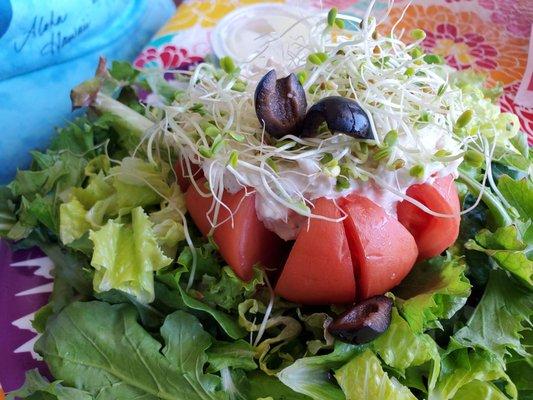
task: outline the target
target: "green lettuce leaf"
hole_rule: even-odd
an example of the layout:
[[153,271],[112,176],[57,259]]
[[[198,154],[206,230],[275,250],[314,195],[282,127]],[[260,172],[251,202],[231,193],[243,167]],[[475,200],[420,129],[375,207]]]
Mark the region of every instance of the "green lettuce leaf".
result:
[[93,270],[89,267],[89,263],[86,257],[76,252],[66,249],[55,243],[36,241],[27,244],[34,246],[38,244],[41,250],[52,260],[54,266],[52,273],[54,280],[53,290],[49,300],[52,306],[54,313],[61,311],[64,307],[76,300],[85,300],[90,298],[93,293],[92,286]]
[[345,400],[345,396],[340,388],[330,380],[329,374],[331,369],[336,369],[340,367],[356,355],[364,350],[364,347],[351,345],[342,343],[336,343],[334,351],[326,355],[310,357],[304,357],[296,360],[293,364],[279,372],[277,376],[279,380],[296,392],[304,394],[315,400]]
[[109,70],[110,75],[114,78],[119,81],[124,81],[130,83],[134,82],[136,77],[139,75],[140,71],[134,68],[130,62],[124,61],[113,61],[112,66]]
[[101,302],[77,303],[67,307],[49,323],[45,332],[35,345],[36,351],[43,356],[53,375],[68,385],[88,392],[99,399],[123,399],[140,398],[148,400],[165,399],[173,400],[226,399],[226,395],[219,390],[220,377],[202,372],[207,360],[206,350],[211,346],[211,336],[204,331],[196,318],[181,311],[177,311],[167,317],[160,331],[164,347],[138,324],[135,309],[124,305],[111,305]]
[[417,264],[410,273],[394,291],[396,296],[396,303],[401,313],[415,332],[422,332],[430,328],[440,327],[439,319],[447,319],[451,317],[465,304],[470,292],[471,285],[465,275],[466,266],[463,261],[457,258],[448,259],[444,257],[436,257],[427,261]]
[[243,340],[238,340],[234,342],[215,342],[207,352],[209,366],[208,369],[209,372],[216,372],[226,368],[237,368],[245,370],[253,370],[257,368],[257,366],[254,360],[255,351],[252,345]]
[[139,206],[146,207],[152,205],[157,205],[165,198],[170,198],[172,191],[166,180],[169,175],[169,168],[165,163],[159,166],[146,162],[139,158],[127,157],[121,160],[121,165],[111,168],[110,175],[114,177],[113,182],[113,186],[117,195],[117,206],[120,214],[124,214],[130,210]]
[[14,400],[20,398],[35,400],[90,400],[95,399],[88,392],[73,388],[63,386],[60,381],[49,382],[48,380],[41,376],[37,368],[26,372],[25,382],[22,387],[15,391],[10,392],[7,397],[8,400]]
[[[158,274],[157,279],[172,291],[165,297],[174,297],[169,299],[173,307],[184,308],[190,311],[198,312],[211,316],[220,326],[225,333],[231,338],[236,340],[242,338],[246,335],[246,331],[239,324],[235,316],[217,308],[216,305],[207,303],[202,300],[202,293],[193,289],[187,291],[186,288],[189,276],[189,272],[193,264],[193,255],[190,247],[185,247],[180,254],[177,261],[180,266],[177,270],[164,273],[165,274]],[[220,262],[217,258],[214,250],[210,244],[201,247],[195,248],[196,256],[196,277],[201,277],[205,274],[212,276],[216,276],[220,271]],[[176,289],[178,293],[176,297]]]
[[15,179],[8,185],[14,197],[19,197],[19,206],[15,213],[18,221],[7,234],[8,239],[17,240],[26,238],[39,224],[43,225],[55,235],[59,235],[58,210],[61,196],[68,192],[72,186],[81,184],[83,177],[83,170],[87,161],[82,157],[78,157],[68,152],[58,153],[50,152],[46,154],[34,152],[33,157],[37,170],[18,171]]
[[4,186],[0,186],[0,237],[7,237],[10,231],[17,222],[17,219],[15,215],[15,210],[14,197],[10,189]]
[[98,133],[95,130],[95,124],[101,119],[99,118],[93,122],[89,121],[87,117],[81,117],[69,123],[63,128],[58,130],[57,134],[52,139],[49,148],[49,150],[58,152],[67,150],[73,154],[86,157],[87,158],[93,158],[96,154],[97,146],[95,146],[95,140]]
[[67,245],[83,236],[87,232],[91,229],[91,224],[86,219],[86,211],[82,203],[75,198],[66,203],[61,204],[60,209],[60,238],[63,244]]
[[45,226],[49,230],[56,236],[58,235],[59,231],[58,214],[56,206],[56,202],[54,198],[51,194],[44,196],[37,194],[33,199],[28,205],[28,212],[32,214],[36,221],[37,222]]
[[487,77],[485,73],[471,69],[464,69],[466,70],[454,71],[450,77],[452,83],[463,90],[468,92],[470,87],[481,91],[486,99],[490,99],[495,104],[504,91],[501,83],[494,86],[488,87],[486,86]]
[[[58,131],[49,148],[46,152],[32,152],[33,162],[30,169],[18,171],[16,177],[7,187],[11,192],[11,196],[7,201],[12,213],[16,216],[17,220],[8,231],[0,229],[0,234],[12,240],[19,240],[27,238],[36,228],[41,229],[40,234],[52,233],[52,237],[58,236],[60,232],[59,207],[62,202],[67,201],[73,188],[79,187],[84,183],[87,171],[93,157],[100,159],[108,149],[113,147],[112,135],[109,135],[109,127],[99,127],[100,116],[90,121],[86,118],[79,118],[64,128]],[[1,195],[0,202],[3,210],[5,201]],[[100,145],[105,139],[107,146]]]
[[[60,206],[60,224],[61,238],[64,244],[69,244],[83,236],[90,229],[97,230],[106,223],[109,218],[128,215],[135,207],[148,207],[160,205],[161,209],[151,212],[149,217],[153,224],[153,229],[159,244],[167,255],[174,256],[178,243],[185,238],[183,226],[185,207],[183,195],[176,183],[169,187],[166,182],[169,172],[167,167],[158,167],[136,158],[127,157],[122,160],[121,164],[108,170],[108,176],[103,172],[108,168],[104,165],[96,174],[93,168],[88,172],[89,176],[87,185],[72,188],[69,201]],[[99,162],[110,163],[98,156]]]
[[58,195],[60,195],[71,188],[81,184],[84,177],[84,170],[87,163],[84,157],[75,155],[67,150],[59,152],[48,151],[47,153],[32,152],[34,162],[39,170],[19,170],[16,175],[15,179],[8,185],[15,196],[25,196],[31,201],[36,194],[43,196],[53,191]]
[[307,343],[307,350],[310,355],[316,355],[319,351],[333,348],[334,339],[332,335],[328,333],[327,327],[333,319],[330,315],[324,312],[315,312],[308,315],[302,314],[300,309],[297,309],[297,313],[298,317],[303,323],[307,332],[309,332],[313,335],[314,339],[308,340]]
[[72,188],[70,200],[60,205],[60,237],[63,244],[68,245],[85,235],[91,229],[98,229],[105,224],[107,218],[117,215],[116,195],[112,186],[105,178],[101,171],[98,174],[90,176],[86,187],[78,187]]
[[430,361],[432,366],[429,372],[429,389],[434,387],[440,371],[440,358],[438,346],[432,338],[426,334],[415,334],[409,325],[399,314],[396,308],[393,308],[390,325],[386,332],[370,343],[371,347],[377,355],[379,355],[383,362],[403,376],[407,368],[419,366]]
[[474,380],[461,387],[456,393],[452,400],[481,400],[479,399],[488,400],[508,400],[508,397],[497,388],[493,383]]
[[[291,355],[282,352],[282,347],[298,337],[302,329],[300,323],[294,318],[288,315],[283,315],[273,312],[264,324],[264,334],[261,339],[255,346],[256,356],[259,360],[259,366],[262,371],[272,376],[287,366],[293,359]],[[239,324],[245,328],[248,332],[255,332],[259,333],[267,307],[260,301],[251,297],[238,305],[239,320]],[[270,359],[276,359],[275,368],[270,367]]]
[[533,331],[529,330],[524,332],[525,339],[522,341],[529,352],[529,356],[524,357],[514,353],[511,358],[507,358],[506,371],[509,376],[518,389],[519,399],[533,399],[533,381],[530,376],[533,376],[533,354],[531,354],[531,350],[533,347]]
[[504,175],[499,178],[497,185],[498,189],[505,198],[517,211],[520,219],[529,220],[533,217],[533,184],[526,178],[518,180],[513,179],[507,175]]
[[199,290],[202,292],[204,301],[214,304],[226,310],[236,309],[240,303],[251,296],[255,291],[257,287],[264,284],[264,272],[258,268],[254,268],[252,280],[246,282],[237,277],[233,271],[229,266],[224,266],[221,271],[221,278],[217,279],[209,275],[203,275]]
[[207,304],[200,300],[195,298],[188,294],[184,288],[178,282],[177,287],[182,301],[187,308],[193,310],[208,314],[217,322],[225,333],[232,339],[239,339],[246,336],[246,332],[237,322],[234,315],[231,315],[219,310],[214,307]]
[[244,395],[244,400],[258,400],[262,399],[279,400],[310,400],[311,398],[302,394],[297,393],[282,383],[277,377],[267,375],[258,371],[254,371],[247,374],[242,374],[235,379],[236,383]]
[[94,287],[97,292],[107,291],[113,289],[118,289],[135,296],[140,302],[148,303],[154,300],[154,283],[153,272],[158,270],[170,264],[172,260],[164,255],[158,245],[152,229],[152,225],[142,208],[138,207],[132,211],[132,220],[131,225],[122,224],[114,220],[109,220],[105,226],[97,231],[91,231],[90,238],[94,245],[94,251],[91,264],[96,270],[94,278]]
[[377,356],[371,350],[367,350],[356,356],[346,364],[335,371],[335,376],[346,397],[346,400],[373,399],[404,400],[416,400],[416,397],[412,394],[408,388],[400,384],[394,377],[390,377],[382,368],[381,364]]
[[106,177],[101,170],[98,174],[90,176],[88,183],[85,187],[76,187],[72,188],[72,194],[87,210],[94,206],[98,202],[106,199],[113,195],[114,190],[109,180],[106,180]]
[[[498,381],[502,381],[506,382],[505,389],[507,393],[511,398],[515,399],[517,395],[516,388],[507,375],[502,364],[497,359],[487,352],[481,351],[470,351],[464,348],[449,352],[443,360],[441,374],[434,390],[429,393],[428,400],[440,400],[455,399],[457,395],[466,397],[468,390],[475,390],[481,393],[484,392],[490,394],[494,399],[498,399],[497,395],[502,394],[494,385],[481,385],[475,384],[472,386],[469,385],[474,382],[484,382],[488,383]],[[486,397],[477,397],[481,399]]]
[[528,245],[521,240],[518,230],[514,225],[499,228],[493,233],[486,229],[481,230],[475,237],[475,240],[471,240],[466,243],[465,247],[470,250],[474,250],[482,252],[490,256],[501,268],[510,272],[531,288],[533,288],[533,260],[529,259],[527,253]]
[[528,354],[521,341],[522,336],[521,332],[526,328],[531,326],[531,317],[533,313],[533,294],[528,290],[517,285],[501,271],[497,270],[492,272],[484,294],[466,325],[455,333],[454,339],[464,346],[474,346],[488,351],[502,362],[509,350],[513,350],[523,356]]
[[178,243],[185,239],[185,234],[183,222],[186,211],[184,196],[177,184],[173,183],[170,188],[171,193],[168,199],[163,199],[161,205],[161,209],[150,213],[149,218],[154,225],[153,230],[164,252],[169,256],[175,256]]

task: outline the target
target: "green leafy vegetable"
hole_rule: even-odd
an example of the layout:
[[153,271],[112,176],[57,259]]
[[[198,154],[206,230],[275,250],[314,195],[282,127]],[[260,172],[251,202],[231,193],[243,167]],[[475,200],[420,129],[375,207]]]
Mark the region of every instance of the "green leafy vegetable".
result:
[[158,245],[153,231],[151,223],[141,207],[132,210],[132,220],[131,225],[126,225],[114,220],[109,220],[103,228],[96,232],[92,231],[89,237],[94,244],[94,251],[91,264],[96,270],[94,278],[94,286],[96,291],[107,291],[113,289],[119,289],[125,292],[136,296],[139,301],[146,303],[153,301],[155,297],[153,272],[158,270],[170,264],[172,260],[164,255]]
[[528,220],[533,219],[533,184],[526,178],[518,180],[513,179],[507,175],[502,175],[498,181],[498,188],[501,193],[506,199],[517,211],[521,219]]
[[[518,389],[519,399],[529,399],[533,398],[533,382],[530,377],[533,376],[533,355],[529,354],[528,356],[524,357],[514,353],[511,358],[507,360],[506,371],[509,376]],[[523,342],[525,346],[530,350],[533,345],[533,335],[531,330],[524,332],[525,339]]]
[[528,355],[521,341],[521,331],[531,326],[531,317],[533,313],[533,294],[529,291],[518,286],[501,271],[493,271],[491,275],[483,297],[465,326],[455,333],[454,338],[460,343],[466,346],[474,346],[488,351],[496,357],[503,363],[504,356],[510,349],[522,355]]
[[[289,355],[282,356],[281,351],[281,347],[297,337],[301,331],[301,326],[297,320],[291,316],[279,315],[270,315],[266,321],[264,320],[260,323],[255,322],[261,318],[261,314],[266,315],[267,311],[267,307],[260,301],[252,298],[245,301],[238,305],[239,321],[240,325],[250,332],[256,332],[259,337],[255,339],[256,345],[256,352],[259,363],[260,369],[270,375],[274,374],[289,364],[292,359]],[[277,365],[275,369],[269,368],[269,358],[274,356],[282,358],[281,365]],[[270,330],[275,332],[274,336],[261,340],[260,331],[262,330],[265,332]],[[279,354],[274,354],[279,350]],[[253,319],[251,322],[249,318]]]
[[[215,304],[209,304],[201,300],[203,296],[200,291],[187,291],[185,285],[187,284],[184,278],[188,278],[190,270],[193,264],[193,255],[191,249],[186,247],[179,256],[177,261],[180,266],[177,270],[159,276],[158,278],[171,288],[177,290],[181,305],[186,308],[210,315],[220,326],[225,333],[232,339],[238,339],[242,338],[246,335],[246,331],[240,326],[234,315],[229,314],[217,308]],[[196,248],[196,277],[207,275],[215,276],[220,269],[219,262],[215,257],[211,245],[207,245],[202,248]]]
[[64,244],[68,244],[80,238],[91,228],[91,224],[85,219],[86,212],[82,203],[81,203],[75,198],[70,201],[61,205],[60,208],[60,236],[61,240]]
[[9,188],[2,186],[0,189],[0,236],[8,236],[9,232],[17,222],[17,219],[14,212],[15,210],[14,197],[11,192]]
[[466,300],[470,293],[470,284],[464,274],[466,266],[463,261],[455,258],[449,259],[442,257],[437,257],[416,265],[410,273],[395,290],[397,297],[396,302],[401,313],[415,332],[421,332],[429,328],[440,327],[439,318],[449,318],[466,303]]
[[393,307],[390,325],[386,332],[371,343],[371,347],[377,355],[379,355],[383,362],[403,376],[407,368],[419,366],[427,362],[431,362],[432,366],[429,374],[429,390],[434,387],[438,377],[440,368],[440,358],[438,346],[430,336],[425,334],[415,334],[407,322],[399,315],[397,310]]
[[207,360],[206,350],[210,347],[212,340],[195,318],[181,311],[177,311],[167,317],[161,329],[161,335],[165,343],[164,347],[138,324],[134,310],[124,305],[111,305],[101,302],[74,303],[66,308],[52,321],[48,324],[48,329],[38,341],[35,348],[44,358],[53,374],[67,384],[75,386],[101,399],[133,398],[178,400],[213,399],[226,399],[225,395],[219,390],[220,379],[213,375],[204,373],[203,368]]
[[[517,394],[516,389],[505,372],[501,364],[495,361],[493,357],[488,353],[482,351],[478,352],[473,352],[466,349],[459,349],[448,354],[443,361],[443,367],[435,390],[430,393],[428,400],[439,400],[456,399],[455,395],[462,396],[466,396],[469,390],[484,391],[495,398],[498,394],[503,395],[496,387],[490,384],[490,391],[487,386],[488,383],[503,380],[506,384],[506,391],[514,400]],[[482,382],[487,383],[485,385],[473,384],[473,382]]]
[[453,399],[456,400],[477,400],[481,399],[488,400],[508,400],[508,397],[499,390],[493,383],[480,381],[478,380],[473,380],[465,385],[458,389]]
[[221,269],[221,276],[219,280],[209,275],[204,275],[201,283],[200,288],[205,288],[202,292],[203,296],[203,300],[209,303],[215,304],[224,309],[229,310],[237,308],[239,304],[249,297],[255,291],[257,286],[264,284],[264,272],[258,268],[253,269],[254,274],[251,280],[246,282],[237,277],[230,267],[226,266]]
[[533,260],[529,259],[526,253],[528,245],[519,239],[519,232],[515,226],[506,226],[498,229],[493,233],[486,229],[481,230],[475,237],[475,240],[471,240],[465,244],[467,249],[479,251],[483,252],[495,260],[500,267],[510,272],[521,280],[526,284],[533,288]]
[[329,379],[329,371],[340,367],[357,354],[364,350],[364,348],[341,343],[337,343],[333,352],[326,355],[311,357],[306,357],[298,359],[294,363],[277,374],[278,378],[286,385],[296,392],[304,394],[316,400],[344,400],[345,396],[340,388]]
[[91,400],[94,398],[87,392],[73,388],[63,386],[60,381],[50,382],[40,375],[37,369],[26,371],[26,377],[24,385],[17,390],[10,393],[7,397],[8,400],[13,400],[17,398],[25,398],[35,400],[43,399],[44,400]]
[[285,400],[310,400],[310,397],[303,395],[292,390],[281,382],[278,378],[258,372],[252,372],[245,377],[244,392],[248,394],[248,399],[256,399],[258,400],[262,399]]
[[139,75],[140,71],[135,69],[129,62],[125,61],[113,61],[112,66],[109,72],[112,77],[120,81],[133,82],[138,75]]
[[257,368],[254,358],[255,351],[252,345],[242,340],[238,340],[234,342],[215,342],[207,352],[209,365],[208,372],[216,372],[226,368],[239,368],[245,370],[253,370]]
[[382,368],[380,361],[372,351],[366,350],[354,358],[335,372],[335,376],[346,397],[346,400],[373,399],[408,400],[415,400],[416,398],[407,387],[400,384],[394,377],[390,377]]

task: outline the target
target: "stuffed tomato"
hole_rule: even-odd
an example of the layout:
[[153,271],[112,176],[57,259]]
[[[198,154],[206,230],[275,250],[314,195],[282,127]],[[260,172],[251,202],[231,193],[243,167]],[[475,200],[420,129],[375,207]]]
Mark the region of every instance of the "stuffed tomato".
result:
[[[282,297],[301,304],[339,304],[362,300],[387,292],[399,284],[410,271],[417,259],[424,259],[438,254],[451,245],[457,236],[459,220],[459,202],[453,179],[447,177],[438,179],[431,184],[413,185],[407,190],[407,194],[436,212],[445,213],[455,213],[453,218],[441,218],[432,216],[406,201],[397,204],[398,218],[387,214],[383,208],[369,199],[356,193],[336,200],[321,198],[314,202],[313,215],[299,231],[286,261],[282,267],[274,291]],[[244,189],[234,194],[224,192],[216,221],[214,197],[201,195],[194,185],[190,185],[185,195],[187,208],[194,222],[204,235],[212,234],[222,256],[240,278],[246,280],[251,278],[253,266],[257,264],[275,269],[283,264],[286,247],[282,239],[272,232],[258,219],[255,207],[255,194],[247,194]],[[201,188],[205,186],[205,178],[196,183]]]

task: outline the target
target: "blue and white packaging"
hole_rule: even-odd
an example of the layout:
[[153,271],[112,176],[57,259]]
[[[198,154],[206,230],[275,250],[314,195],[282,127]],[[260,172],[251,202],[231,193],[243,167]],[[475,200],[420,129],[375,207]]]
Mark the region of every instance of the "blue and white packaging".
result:
[[171,0],[0,0],[0,183],[12,179],[17,169],[27,167],[30,159],[29,150],[45,148],[55,128],[65,125],[72,117],[69,94],[71,88],[94,75],[99,56],[103,56],[110,60],[132,60],[145,44],[174,12],[175,7]]

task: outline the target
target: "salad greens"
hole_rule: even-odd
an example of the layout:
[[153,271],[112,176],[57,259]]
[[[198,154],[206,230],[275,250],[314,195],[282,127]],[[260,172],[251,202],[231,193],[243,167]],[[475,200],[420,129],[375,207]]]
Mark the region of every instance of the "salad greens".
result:
[[[213,243],[201,237],[189,219],[171,162],[177,157],[170,146],[152,154],[142,133],[156,121],[157,107],[139,105],[135,93],[148,88],[147,78],[127,64],[115,62],[108,72],[100,65],[97,78],[78,87],[72,98],[77,105],[93,105],[87,115],[60,129],[45,152],[34,151],[31,168],[19,171],[11,184],[0,188],[0,236],[12,241],[14,249],[38,245],[54,261],[54,288],[49,303],[36,313],[33,325],[41,335],[35,346],[56,380],[50,382],[36,371],[28,371],[25,384],[7,398],[74,400],[133,398],[152,399],[221,399],[282,400],[405,399],[456,400],[533,398],[532,316],[533,312],[533,189],[530,154],[524,133],[510,134],[517,117],[497,111],[497,91],[484,88],[482,79],[471,73],[455,74],[452,83],[469,102],[473,115],[468,123],[457,127],[457,135],[483,134],[485,138],[495,137],[493,155],[487,165],[470,156],[460,165],[458,183],[463,209],[473,209],[462,217],[460,238],[445,254],[417,264],[402,284],[387,295],[394,299],[391,324],[384,334],[368,344],[357,346],[334,341],[325,328],[342,307],[304,307],[274,297],[268,273],[257,267],[250,282],[242,282],[224,262]],[[166,98],[179,97],[180,92],[161,82]]]

